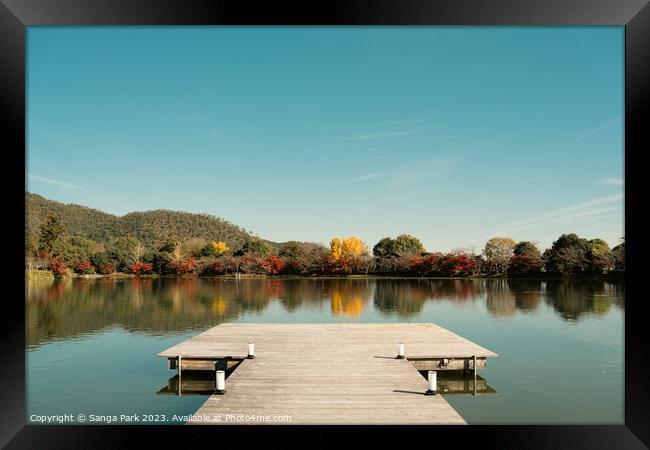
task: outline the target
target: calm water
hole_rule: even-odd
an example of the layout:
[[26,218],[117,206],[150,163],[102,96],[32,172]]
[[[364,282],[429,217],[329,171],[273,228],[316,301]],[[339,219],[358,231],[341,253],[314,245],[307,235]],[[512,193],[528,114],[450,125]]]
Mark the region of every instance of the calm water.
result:
[[34,415],[72,414],[74,424],[79,414],[89,415],[164,414],[169,421],[173,415],[193,414],[207,397],[200,395],[166,395],[158,393],[176,372],[168,370],[164,359],[154,356],[159,352],[222,322],[434,322],[499,354],[489,360],[488,368],[479,370],[485,393],[444,395],[451,405],[471,424],[551,423],[556,424],[600,423],[622,424],[624,419],[624,284],[600,281],[520,280],[255,280],[129,279],[113,280],[32,281],[27,283],[26,315],[27,325],[27,421]]

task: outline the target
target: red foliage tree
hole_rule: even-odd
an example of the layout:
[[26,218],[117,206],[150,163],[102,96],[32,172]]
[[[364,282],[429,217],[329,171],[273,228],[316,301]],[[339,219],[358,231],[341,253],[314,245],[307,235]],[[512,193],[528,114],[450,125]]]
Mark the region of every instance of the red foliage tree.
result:
[[60,261],[54,258],[50,258],[50,268],[55,275],[55,276],[59,277],[63,277],[67,275],[67,271],[68,267],[66,263],[62,261]]
[[409,257],[408,266],[408,272],[419,275],[424,275],[426,272],[424,262],[424,258],[419,255]]
[[112,262],[108,262],[99,266],[96,270],[100,274],[106,275],[111,274],[115,272],[115,266]]
[[226,269],[225,266],[219,261],[215,261],[209,266],[208,270],[210,274],[219,275],[224,274]]
[[81,274],[90,274],[95,273],[94,269],[90,261],[82,261],[77,264],[74,268],[75,272]]
[[183,260],[173,261],[168,264],[168,266],[171,272],[177,275],[184,275],[189,273],[193,271],[196,265],[196,261],[192,256]]
[[527,255],[515,255],[510,258],[510,262],[508,270],[511,273],[516,274],[539,273],[541,270],[542,262],[540,257],[534,257]]
[[365,273],[367,268],[366,262],[362,256],[358,255],[353,255],[345,254],[337,259],[330,255],[325,256],[323,260],[323,270],[325,273],[347,275],[355,273]]
[[265,258],[262,262],[262,266],[267,274],[271,275],[275,275],[279,273],[284,269],[285,265],[282,259],[276,256],[272,255]]
[[222,264],[224,273],[234,273],[240,271],[240,258],[228,255],[220,257],[219,262]]
[[409,264],[409,272],[422,276],[429,275],[437,275],[441,273],[441,267],[443,259],[443,255],[439,253],[433,253],[422,256],[411,256]]
[[452,252],[443,256],[441,263],[441,270],[444,275],[451,276],[465,276],[473,274],[478,268],[479,264],[475,258],[470,254],[459,252]]
[[151,263],[145,263],[140,261],[136,261],[135,263],[130,266],[130,270],[133,274],[138,275],[140,275],[150,273],[153,271],[153,264]]
[[244,273],[258,274],[262,274],[267,273],[264,264],[265,258],[258,255],[250,254],[246,254],[246,255],[239,257],[239,269]]

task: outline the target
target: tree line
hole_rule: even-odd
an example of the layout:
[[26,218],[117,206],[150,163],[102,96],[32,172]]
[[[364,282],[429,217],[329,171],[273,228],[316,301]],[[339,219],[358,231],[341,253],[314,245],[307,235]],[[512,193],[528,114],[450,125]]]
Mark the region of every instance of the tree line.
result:
[[134,236],[121,236],[101,242],[67,233],[57,215],[49,214],[37,233],[28,234],[26,241],[26,265],[28,270],[41,269],[49,270],[59,277],[69,276],[73,273],[109,275],[118,272],[136,275],[156,274],[210,276],[234,274],[287,275],[332,275],[377,274],[385,275],[462,277],[483,275],[598,274],[624,270],[624,242],[611,249],[603,239],[584,239],[575,234],[563,234],[547,249],[542,252],[533,242],[497,237],[488,240],[480,255],[466,249],[457,249],[450,252],[428,252],[418,238],[407,234],[383,238],[370,249],[358,237],[333,238],[328,247],[315,243],[291,241],[276,245],[250,235],[243,242],[200,238],[182,239],[172,234],[152,245],[146,245]]

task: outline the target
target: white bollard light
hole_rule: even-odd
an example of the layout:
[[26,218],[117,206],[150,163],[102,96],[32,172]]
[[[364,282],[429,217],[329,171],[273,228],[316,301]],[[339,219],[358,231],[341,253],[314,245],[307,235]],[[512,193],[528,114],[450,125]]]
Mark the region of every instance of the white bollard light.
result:
[[396,358],[399,359],[404,359],[405,357],[405,347],[404,343],[399,343],[398,348],[398,353]]
[[254,358],[255,344],[251,342],[249,342],[248,345],[248,359],[252,359]]
[[425,391],[425,395],[436,395],[437,385],[437,372],[435,371],[428,371],[428,388],[426,392]]
[[225,371],[221,370],[217,370],[216,373],[216,394],[221,395],[225,394]]

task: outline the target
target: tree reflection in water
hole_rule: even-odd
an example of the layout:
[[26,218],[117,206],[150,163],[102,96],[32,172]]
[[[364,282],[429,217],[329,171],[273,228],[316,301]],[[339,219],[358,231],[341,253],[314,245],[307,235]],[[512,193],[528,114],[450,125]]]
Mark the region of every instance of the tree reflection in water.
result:
[[172,332],[181,332],[213,326],[250,314],[263,314],[271,302],[278,302],[287,314],[287,320],[300,322],[300,311],[314,310],[334,318],[357,320],[371,305],[381,318],[416,318],[428,302],[450,302],[458,304],[469,302],[484,302],[488,313],[494,317],[506,319],[520,313],[532,314],[543,304],[552,307],[563,320],[577,321],[586,316],[607,314],[612,308],[624,309],[624,284],[615,282],[584,280],[462,279],[249,279],[245,280],[148,278],[118,279],[107,278],[92,280],[34,280],[26,282],[26,322],[28,346],[34,346],[53,339],[67,338],[98,331],[106,327],[117,325],[129,330],[163,335]]

